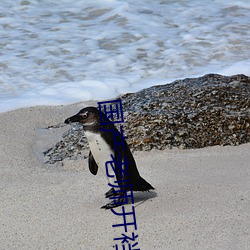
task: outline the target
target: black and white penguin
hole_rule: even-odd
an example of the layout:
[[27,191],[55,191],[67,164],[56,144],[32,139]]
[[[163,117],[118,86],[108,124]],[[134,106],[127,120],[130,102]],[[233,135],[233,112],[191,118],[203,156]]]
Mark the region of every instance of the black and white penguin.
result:
[[[81,123],[89,144],[90,150],[88,162],[90,171],[93,175],[96,175],[99,167],[104,174],[108,179],[108,182],[115,188],[112,188],[105,194],[106,198],[113,197],[120,195],[124,195],[123,191],[132,189],[134,191],[148,191],[154,188],[145,180],[140,176],[133,156],[125,140],[115,127],[113,123],[102,125],[100,125],[100,113],[98,109],[94,107],[86,107],[73,116],[64,121],[68,124],[76,122]],[[121,179],[121,172],[116,163],[113,173],[109,170],[109,175],[115,177],[107,177],[105,163],[112,161],[111,154],[115,160],[114,162],[119,162],[119,153],[123,163],[126,159],[126,169],[122,169],[128,173],[128,175],[123,174],[123,179]],[[109,209],[117,206],[122,202],[112,201],[101,208]],[[106,116],[102,113],[103,122]],[[118,143],[115,151],[115,141]],[[114,142],[114,131],[116,135]],[[125,198],[119,198],[121,201]]]

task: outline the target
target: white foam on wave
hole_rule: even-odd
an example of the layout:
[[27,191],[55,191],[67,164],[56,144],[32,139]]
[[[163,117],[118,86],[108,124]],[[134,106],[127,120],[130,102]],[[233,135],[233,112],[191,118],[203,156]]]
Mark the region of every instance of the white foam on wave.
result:
[[159,1],[133,1],[99,0],[95,1],[79,0],[74,1],[66,0],[56,2],[51,0],[29,1],[14,1],[2,0],[0,8],[0,33],[1,37],[0,60],[0,113],[18,108],[39,105],[55,105],[66,104],[88,100],[100,100],[115,97],[120,94],[137,91],[150,86],[167,83],[180,78],[199,76],[209,73],[218,73],[226,75],[230,75],[243,73],[250,76],[249,67],[250,57],[249,44],[250,30],[248,26],[249,20],[250,3],[243,1],[221,0]]
[[245,60],[247,61],[241,61],[234,64],[233,65],[219,71],[218,73],[224,75],[231,76],[229,75],[243,74],[249,76],[250,76],[250,60]]

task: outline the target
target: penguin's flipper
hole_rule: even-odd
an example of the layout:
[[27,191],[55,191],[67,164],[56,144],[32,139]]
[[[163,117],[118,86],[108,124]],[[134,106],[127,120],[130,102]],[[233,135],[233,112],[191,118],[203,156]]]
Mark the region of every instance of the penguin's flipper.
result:
[[90,150],[89,155],[89,160],[88,158],[89,168],[90,172],[94,175],[96,175],[98,170],[98,165],[97,165],[93,156]]

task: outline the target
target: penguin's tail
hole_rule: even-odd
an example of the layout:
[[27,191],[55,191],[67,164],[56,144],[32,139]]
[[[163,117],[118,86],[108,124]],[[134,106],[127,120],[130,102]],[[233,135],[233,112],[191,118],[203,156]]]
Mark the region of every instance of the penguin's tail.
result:
[[144,179],[140,176],[139,177],[134,183],[133,181],[133,191],[145,191],[154,190],[154,187],[150,184]]

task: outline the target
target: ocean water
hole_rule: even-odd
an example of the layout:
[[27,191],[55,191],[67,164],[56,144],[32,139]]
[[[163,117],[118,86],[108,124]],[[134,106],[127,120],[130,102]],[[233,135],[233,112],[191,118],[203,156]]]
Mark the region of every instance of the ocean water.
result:
[[129,0],[62,0],[58,1],[46,0],[1,0],[0,7],[0,113],[19,108],[40,105],[57,105],[73,103],[88,100],[100,100],[108,98],[113,98],[120,94],[137,91],[150,86],[167,83],[177,79],[203,75],[207,73],[218,73],[228,75],[242,73],[250,76],[250,0],[240,0],[236,1],[230,0]]

